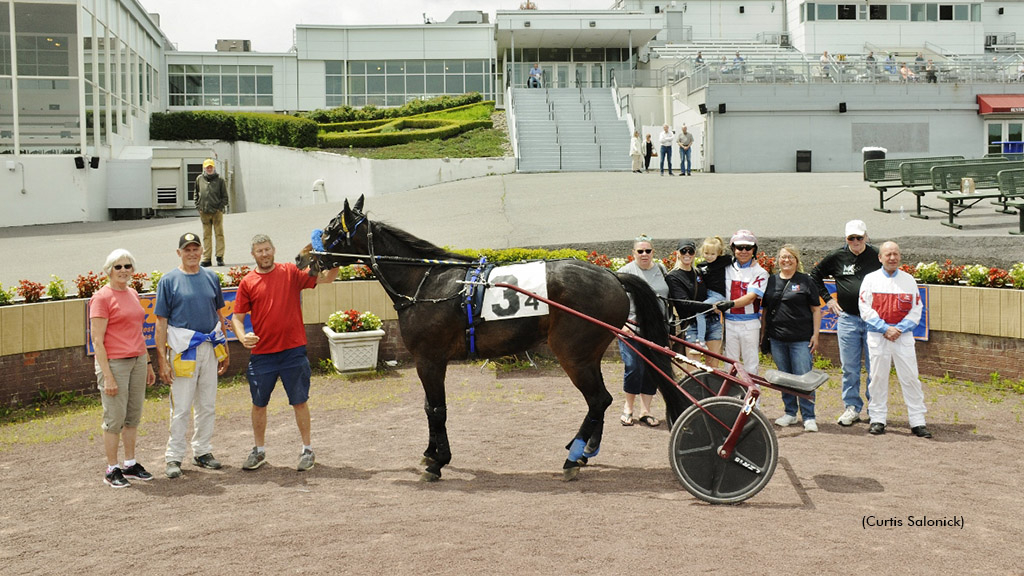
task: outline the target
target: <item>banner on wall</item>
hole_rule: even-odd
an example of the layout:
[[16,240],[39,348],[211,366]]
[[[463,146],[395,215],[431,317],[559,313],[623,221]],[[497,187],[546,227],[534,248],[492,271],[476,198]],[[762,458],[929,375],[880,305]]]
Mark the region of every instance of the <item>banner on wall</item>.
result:
[[[156,297],[155,293],[140,294],[141,303],[146,314],[143,326],[143,334],[148,348],[155,348],[155,340],[156,318],[154,312]],[[222,288],[222,293],[226,305],[220,310],[227,322],[225,329],[225,335],[228,341],[239,340],[233,331],[231,318],[233,313],[235,299],[238,287]],[[87,354],[90,356],[94,355],[91,336],[91,328],[89,319],[89,302],[86,306],[86,340]],[[247,314],[244,323],[247,332],[252,330],[251,319]]]
[[[919,292],[922,302],[923,308],[920,322],[913,332],[915,340],[928,341],[929,337],[929,308],[928,291],[926,285],[918,285]],[[821,333],[837,333],[837,328],[838,316],[827,310],[827,308],[823,308],[823,312],[820,329]],[[825,285],[829,293],[834,296],[836,290],[834,280],[825,280]]]

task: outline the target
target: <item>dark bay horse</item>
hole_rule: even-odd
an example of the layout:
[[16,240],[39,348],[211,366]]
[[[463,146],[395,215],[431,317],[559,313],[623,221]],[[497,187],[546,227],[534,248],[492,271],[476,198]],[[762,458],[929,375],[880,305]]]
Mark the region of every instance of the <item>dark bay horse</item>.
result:
[[[477,267],[477,260],[454,254],[396,228],[366,218],[362,195],[351,208],[346,199],[343,209],[313,241],[322,240],[322,249],[314,252],[312,243],[295,258],[300,268],[317,271],[354,263],[358,258],[370,265],[397,308],[402,338],[412,356],[425,393],[425,405],[430,437],[424,455],[424,480],[437,480],[452,457],[446,427],[445,375],[448,362],[469,357],[468,322],[462,293],[468,269]],[[585,397],[589,409],[576,435],[567,446],[569,453],[562,470],[565,480],[575,479],[580,467],[599,452],[606,410],[613,400],[604,383],[601,371],[601,358],[615,336],[611,331],[551,306],[548,315],[477,323],[474,329],[475,348],[479,358],[499,357],[521,352],[545,340],[569,378]],[[613,273],[606,269],[578,260],[546,261],[547,298],[616,327],[625,326],[632,296],[637,312],[639,334],[660,345],[668,345],[667,326],[657,297],[645,281],[635,276]],[[670,423],[683,411],[685,400],[668,380],[647,369],[648,378],[655,378],[667,404]],[[637,344],[637,349],[671,375],[668,357]]]

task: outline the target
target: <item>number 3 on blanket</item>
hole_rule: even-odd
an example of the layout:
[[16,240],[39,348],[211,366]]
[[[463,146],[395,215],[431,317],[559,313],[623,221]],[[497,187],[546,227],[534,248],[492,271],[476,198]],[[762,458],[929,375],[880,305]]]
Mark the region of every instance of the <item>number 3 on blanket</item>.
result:
[[[485,292],[481,313],[484,320],[493,321],[544,315],[548,314],[548,306],[535,298],[508,288],[489,287]],[[498,267],[493,270],[488,282],[492,284],[501,283],[515,285],[542,297],[547,297],[546,274],[544,262],[536,262]]]

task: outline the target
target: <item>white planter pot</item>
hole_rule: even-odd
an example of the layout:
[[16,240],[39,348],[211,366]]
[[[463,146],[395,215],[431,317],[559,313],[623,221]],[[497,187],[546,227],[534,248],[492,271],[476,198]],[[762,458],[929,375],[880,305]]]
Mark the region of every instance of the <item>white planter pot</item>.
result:
[[329,341],[331,358],[335,368],[340,372],[345,373],[375,370],[377,363],[379,343],[385,332],[381,330],[337,333],[324,325],[323,330]]

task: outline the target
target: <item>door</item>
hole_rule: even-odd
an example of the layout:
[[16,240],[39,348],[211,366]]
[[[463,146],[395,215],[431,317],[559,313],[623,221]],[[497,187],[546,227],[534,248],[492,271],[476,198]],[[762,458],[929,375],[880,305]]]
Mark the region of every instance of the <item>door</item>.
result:
[[990,154],[1011,153],[1020,154],[1024,149],[1024,119],[1007,119],[987,122],[986,143],[986,152]]

